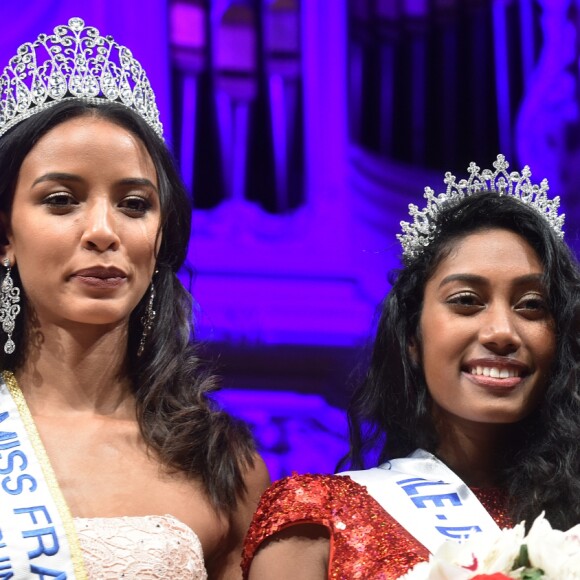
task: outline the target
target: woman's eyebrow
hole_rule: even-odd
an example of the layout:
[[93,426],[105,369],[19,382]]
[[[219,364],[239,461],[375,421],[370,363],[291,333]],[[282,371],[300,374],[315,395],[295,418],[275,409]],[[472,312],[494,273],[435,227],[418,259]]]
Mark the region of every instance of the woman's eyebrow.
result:
[[118,181],[118,185],[138,186],[143,187],[149,187],[157,192],[158,190],[157,186],[150,180],[146,178],[138,178],[124,178]]
[[41,176],[34,180],[33,186],[43,182],[50,181],[71,181],[80,182],[83,180],[80,176],[73,174],[61,172],[50,172]]
[[[481,285],[486,284],[489,282],[487,278],[476,274],[460,273],[448,275],[440,282],[439,287],[441,287],[449,283],[457,281],[462,282]],[[543,283],[543,273],[533,273],[521,276],[514,279],[513,282],[516,285],[523,285],[529,283]]]
[[544,275],[541,273],[532,273],[534,274],[529,274],[519,277],[514,280],[515,284],[520,285],[531,283],[537,283],[543,286],[544,284]]
[[[80,176],[73,174],[62,172],[51,172],[43,175],[34,180],[33,185],[49,181],[65,181],[82,182],[83,180]],[[118,185],[149,187],[157,192],[158,190],[157,186],[150,180],[146,178],[130,178],[124,178],[118,181]]]
[[458,273],[447,276],[440,282],[439,287],[441,287],[451,282],[457,281],[475,284],[484,284],[488,282],[487,278],[479,275],[463,273]]

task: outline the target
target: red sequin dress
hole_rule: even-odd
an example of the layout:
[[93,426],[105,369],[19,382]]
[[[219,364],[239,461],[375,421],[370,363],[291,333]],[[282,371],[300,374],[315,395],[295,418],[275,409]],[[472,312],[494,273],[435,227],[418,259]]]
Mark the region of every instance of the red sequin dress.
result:
[[[246,539],[243,555],[242,568],[247,579],[252,558],[263,541],[277,532],[296,524],[310,523],[324,525],[330,531],[330,549],[329,580],[385,580],[396,579],[418,563],[428,559],[428,551],[420,544],[369,495],[364,487],[354,482],[347,476],[311,475],[301,475],[282,479],[272,485],[262,497]],[[506,495],[498,490],[475,490],[474,493],[496,522],[502,528],[513,525],[505,512]]]

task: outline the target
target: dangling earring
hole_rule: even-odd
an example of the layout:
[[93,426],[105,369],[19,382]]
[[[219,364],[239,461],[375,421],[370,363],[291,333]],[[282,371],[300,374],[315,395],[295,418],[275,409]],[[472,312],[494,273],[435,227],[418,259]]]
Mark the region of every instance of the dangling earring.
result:
[[15,320],[20,311],[20,289],[14,286],[13,280],[11,276],[11,268],[9,259],[5,257],[3,264],[7,271],[0,287],[0,322],[3,330],[8,336],[7,340],[4,346],[4,350],[6,354],[12,354],[15,349],[15,344],[12,338],[12,334],[15,328]]
[[141,335],[140,343],[138,348],[137,355],[139,358],[143,353],[147,338],[152,329],[156,313],[153,306],[155,294],[154,284],[152,280],[150,287],[149,301],[146,307],[145,312],[141,319],[141,322],[143,326],[142,337]]

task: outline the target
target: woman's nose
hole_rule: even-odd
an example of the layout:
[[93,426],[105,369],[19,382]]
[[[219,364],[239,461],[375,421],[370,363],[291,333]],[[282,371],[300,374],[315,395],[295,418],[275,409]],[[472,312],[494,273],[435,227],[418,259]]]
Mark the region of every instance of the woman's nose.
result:
[[117,230],[117,226],[114,214],[114,210],[108,199],[100,199],[86,206],[86,211],[84,229],[81,240],[82,245],[88,249],[103,252],[109,250],[115,250],[119,248],[120,240]]
[[517,350],[521,345],[521,340],[514,317],[514,313],[509,305],[503,306],[496,305],[488,308],[481,318],[482,324],[479,333],[480,342],[488,349],[498,354],[508,354]]

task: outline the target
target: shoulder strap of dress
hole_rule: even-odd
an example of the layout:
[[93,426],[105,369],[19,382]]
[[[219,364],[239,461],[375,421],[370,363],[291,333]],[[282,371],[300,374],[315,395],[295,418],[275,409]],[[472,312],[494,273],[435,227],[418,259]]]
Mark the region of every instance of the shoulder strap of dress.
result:
[[446,539],[461,542],[474,534],[498,530],[497,524],[464,482],[444,464],[433,455],[419,448],[408,457],[392,460],[376,468],[362,471],[345,472],[340,475],[349,475],[356,482],[366,487],[368,492],[383,508],[433,554]]
[[73,520],[63,496],[31,415],[13,374],[6,371],[0,374],[0,577],[23,580],[35,577],[62,580],[83,580],[87,578]]

